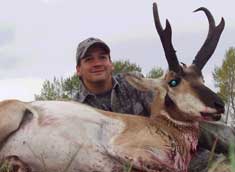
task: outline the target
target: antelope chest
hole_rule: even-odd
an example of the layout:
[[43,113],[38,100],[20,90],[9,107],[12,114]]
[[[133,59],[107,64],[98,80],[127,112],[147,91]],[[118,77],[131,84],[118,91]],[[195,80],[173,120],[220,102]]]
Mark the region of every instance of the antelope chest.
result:
[[186,125],[178,125],[167,120],[161,120],[161,119],[156,123],[154,123],[155,127],[152,130],[152,132],[157,134],[159,139],[158,143],[160,143],[160,146],[158,146],[159,151],[158,149],[152,151],[156,153],[155,154],[159,153],[158,157],[160,157],[161,158],[157,158],[161,160],[163,165],[164,164],[172,168],[173,169],[181,169],[182,171],[187,170],[190,161],[194,153],[195,153],[198,141],[198,134],[199,130],[198,125],[197,123],[194,123]]

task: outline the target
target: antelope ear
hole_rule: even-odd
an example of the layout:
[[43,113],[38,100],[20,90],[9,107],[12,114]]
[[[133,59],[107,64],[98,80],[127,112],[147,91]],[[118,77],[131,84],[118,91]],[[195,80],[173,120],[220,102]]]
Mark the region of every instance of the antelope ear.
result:
[[29,114],[27,113],[31,110],[28,110],[26,104],[22,102],[15,100],[8,100],[0,102],[0,109],[1,107],[0,115],[1,119],[0,126],[0,142],[4,141],[7,137],[18,129],[21,125],[25,118],[25,114]]
[[149,80],[142,77],[136,75],[132,73],[126,73],[125,72],[124,77],[129,84],[138,90],[143,91],[148,91],[152,88],[151,87],[149,83]]

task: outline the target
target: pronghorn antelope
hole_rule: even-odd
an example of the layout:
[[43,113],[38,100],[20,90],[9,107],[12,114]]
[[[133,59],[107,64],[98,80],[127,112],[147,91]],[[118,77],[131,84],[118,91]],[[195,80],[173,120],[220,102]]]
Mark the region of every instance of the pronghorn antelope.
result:
[[8,100],[0,102],[0,139],[1,143],[0,158],[16,156],[31,167],[33,171],[66,171],[73,172],[77,171],[86,172],[117,172],[122,171],[126,165],[130,165],[133,171],[159,172],[186,172],[192,155],[196,150],[198,135],[198,121],[203,120],[218,120],[224,111],[224,104],[218,96],[203,84],[203,79],[201,71],[215,49],[220,36],[224,27],[224,23],[223,18],[218,26],[215,27],[214,19],[210,13],[206,8],[199,8],[197,11],[201,10],[205,12],[209,21],[209,32],[206,41],[196,56],[192,64],[188,67],[185,65],[180,65],[171,42],[171,27],[167,20],[165,31],[163,30],[159,19],[156,2],[153,7],[156,28],[160,36],[164,49],[169,68],[164,77],[158,80],[141,78],[128,74],[125,76],[129,83],[138,89],[145,91],[151,90],[154,95],[154,99],[151,105],[151,114],[150,118],[117,113],[99,110],[76,102],[54,101],[38,101],[26,103],[16,100]]

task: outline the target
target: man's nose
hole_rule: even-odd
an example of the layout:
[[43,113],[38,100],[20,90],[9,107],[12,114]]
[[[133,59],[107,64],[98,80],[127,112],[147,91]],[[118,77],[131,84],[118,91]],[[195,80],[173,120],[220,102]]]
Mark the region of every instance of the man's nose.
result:
[[95,63],[92,63],[96,66],[102,65],[102,61],[97,57],[93,59],[95,60],[93,62]]

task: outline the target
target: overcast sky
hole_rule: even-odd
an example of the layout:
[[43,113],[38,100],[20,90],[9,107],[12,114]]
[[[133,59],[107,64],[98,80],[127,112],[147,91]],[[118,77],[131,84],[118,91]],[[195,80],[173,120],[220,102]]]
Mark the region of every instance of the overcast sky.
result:
[[[93,0],[0,0],[0,100],[4,99],[13,98],[29,101],[34,100],[34,94],[39,94],[43,81],[47,79],[51,80],[54,76],[59,77],[61,76],[66,77],[72,75],[75,71],[75,56],[77,44],[88,37],[99,37],[110,45],[112,60],[129,59],[130,61],[140,65],[145,73],[155,66],[159,66],[166,69],[167,65],[159,38],[155,30],[152,13],[152,0],[137,1],[131,0],[101,0],[97,1]],[[208,30],[208,24],[205,15],[201,12],[193,13],[192,11],[202,6],[207,7],[211,11],[215,18],[217,25],[223,16],[225,19],[225,29],[221,37],[220,41],[214,54],[207,64],[203,71],[208,86],[213,88],[213,79],[211,74],[214,69],[215,65],[221,65],[225,53],[228,48],[235,45],[235,16],[234,12],[235,0],[218,1],[212,0],[182,0],[178,1],[166,0],[157,0],[162,25],[167,17],[170,20],[173,32],[173,41],[179,61],[190,64],[206,37]]]

